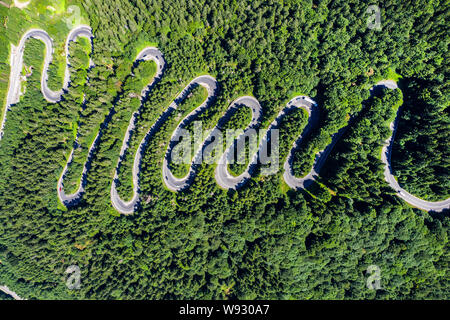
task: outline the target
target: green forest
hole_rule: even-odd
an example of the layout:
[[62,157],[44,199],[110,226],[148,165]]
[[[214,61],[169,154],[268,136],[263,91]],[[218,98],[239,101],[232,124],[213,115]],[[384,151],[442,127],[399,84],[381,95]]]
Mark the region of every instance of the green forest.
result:
[[[14,6],[12,0],[0,1],[0,93],[3,118],[9,81],[11,44],[16,46],[27,29],[41,28],[56,42],[47,85],[53,90],[61,89],[65,67],[64,44],[73,23],[90,25],[94,37],[91,44],[83,37],[69,44],[70,86],[60,102],[48,103],[40,92],[44,65],[45,45],[37,39],[26,40],[21,100],[8,110],[0,150],[0,282],[26,299],[393,299],[450,299],[450,211],[436,212],[417,209],[401,199],[383,178],[384,166],[380,159],[383,142],[392,134],[388,126],[399,113],[398,126],[392,149],[392,170],[399,184],[412,195],[428,201],[442,201],[450,197],[449,32],[450,5],[446,0],[379,1],[381,28],[369,28],[368,2],[359,0],[66,0],[33,0],[23,9]],[[123,139],[133,113],[138,111],[135,128],[119,170],[118,192],[124,201],[133,197],[132,165],[137,148],[151,126],[193,78],[207,74],[216,78],[219,90],[212,105],[198,117],[205,130],[213,128],[236,98],[247,95],[255,97],[263,108],[261,128],[266,128],[291,99],[302,94],[316,100],[320,112],[319,121],[293,155],[293,172],[300,178],[310,171],[317,152],[324,149],[340,129],[349,126],[333,148],[317,180],[305,190],[293,190],[284,182],[282,169],[272,175],[255,174],[243,188],[225,191],[215,182],[215,164],[202,163],[189,189],[172,193],[162,181],[161,167],[171,136],[181,120],[207,98],[203,87],[192,88],[189,96],[148,141],[142,159],[139,178],[141,203],[135,213],[123,216],[112,207],[110,191]],[[76,206],[64,206],[58,199],[57,184],[72,149],[76,147],[64,182],[68,194],[77,190],[89,149],[100,131],[98,146],[93,152],[83,197]],[[307,123],[307,113],[299,109],[288,114],[280,124],[280,166]],[[135,62],[136,55],[146,46],[158,47],[167,63],[164,74],[142,101],[138,95],[156,73],[153,61]],[[248,107],[236,110],[224,128],[245,129],[251,117]],[[68,289],[66,268],[73,265],[81,268],[80,289]],[[381,290],[367,288],[368,266],[377,265],[381,272]],[[382,89],[372,94],[369,89],[383,78],[397,81],[399,90]],[[189,165],[170,163],[175,176],[182,177],[189,171]],[[228,165],[232,174],[238,175],[246,169],[248,163]],[[0,291],[0,300],[11,298]]]

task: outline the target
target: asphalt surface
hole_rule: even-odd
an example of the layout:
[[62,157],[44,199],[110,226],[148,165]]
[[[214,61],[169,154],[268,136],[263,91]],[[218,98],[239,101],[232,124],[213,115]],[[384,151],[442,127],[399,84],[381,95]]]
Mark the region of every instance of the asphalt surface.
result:
[[[41,78],[41,91],[45,99],[51,103],[55,103],[59,101],[64,91],[68,88],[70,76],[68,68],[66,67],[64,82],[61,90],[55,92],[49,89],[47,85],[48,75],[48,69],[52,59],[54,49],[53,48],[53,41],[50,37],[44,30],[36,29],[30,29],[21,39],[18,46],[11,45],[10,64],[11,66],[9,84],[9,88],[7,96],[6,107],[4,111],[0,132],[0,140],[3,136],[3,131],[6,120],[7,111],[15,104],[16,104],[20,101],[21,89],[21,73],[23,65],[23,57],[26,41],[31,38],[40,40],[45,44],[46,48],[44,63],[44,67]],[[68,66],[68,46],[70,42],[75,40],[79,37],[86,37],[91,38],[92,34],[88,26],[81,25],[73,29],[68,36],[65,47],[66,61]]]
[[[224,189],[234,189],[252,177],[249,172],[250,166],[257,161],[256,156],[254,155],[247,168],[243,173],[238,176],[234,176],[229,173],[228,164],[231,157],[231,152],[234,152],[234,145],[230,145],[224,152],[217,164],[215,172],[215,178],[217,183]],[[251,121],[240,136],[235,139],[237,144],[241,139],[245,139],[245,132],[250,129],[256,127],[259,123],[262,113],[262,109],[257,99],[250,96],[244,96],[238,98],[232,102],[230,108],[241,107],[245,106],[251,109],[252,115]]]
[[[190,88],[196,85],[200,85],[207,89],[208,95],[204,102],[184,118],[177,127],[171,137],[171,142],[179,141],[180,131],[197,118],[198,115],[206,110],[211,104],[211,99],[216,95],[217,83],[213,77],[207,75],[203,75],[192,80],[179,95],[174,102],[174,108],[176,109],[179,104],[175,102],[177,101],[181,102],[186,96],[190,92]],[[181,178],[175,177],[170,169],[168,159],[172,151],[174,144],[170,142],[163,161],[162,175],[164,182],[169,189],[176,192],[184,189],[189,186],[189,182],[195,173],[194,165],[191,165],[189,171],[185,177]],[[202,156],[202,150],[205,142],[201,145],[193,158],[192,163],[198,162],[198,158]]]
[[[212,138],[221,128],[219,123],[203,142],[193,159],[188,174],[182,178],[175,177],[170,170],[169,161],[174,144],[172,143],[179,135],[181,130],[185,127],[210,105],[217,92],[217,82],[213,77],[205,75],[196,78],[189,83],[161,115],[147,133],[141,142],[135,155],[132,173],[133,185],[133,198],[129,201],[123,201],[118,194],[116,186],[118,181],[120,165],[128,148],[131,135],[135,128],[135,123],[140,110],[134,113],[128,127],[125,135],[111,188],[111,202],[115,209],[123,214],[132,214],[136,209],[139,202],[139,174],[142,155],[149,140],[154,133],[167,118],[189,94],[193,86],[200,85],[206,88],[208,92],[208,97],[205,102],[195,109],[182,120],[174,132],[163,160],[162,177],[164,182],[168,189],[177,192],[189,187],[195,175],[195,164],[201,159],[203,150]],[[10,58],[11,68],[9,88],[7,101],[0,132],[1,140],[7,111],[20,100],[21,74],[23,63],[23,56],[26,40],[33,38],[41,40],[46,46],[44,68],[41,79],[41,90],[45,99],[51,103],[57,103],[70,84],[70,70],[66,66],[63,88],[56,92],[49,89],[47,85],[49,66],[52,60],[53,52],[53,41],[45,31],[38,29],[31,29],[22,38],[18,46],[12,45]],[[309,116],[308,122],[302,134],[294,143],[283,166],[284,172],[283,177],[288,186],[294,189],[300,189],[308,187],[318,176],[322,167],[331,151],[347,128],[343,128],[333,135],[332,141],[325,149],[318,152],[315,156],[315,160],[312,168],[306,176],[298,178],[294,176],[292,168],[293,153],[298,149],[304,138],[317,123],[319,114],[317,105],[310,97],[299,96],[292,99],[269,126],[268,130],[276,128],[281,120],[290,108],[304,108]],[[398,196],[413,206],[424,210],[439,212],[450,207],[450,198],[440,202],[429,202],[416,197],[401,188],[392,173],[392,167],[390,162],[392,146],[398,123],[398,112],[396,119],[391,123],[390,127],[393,133],[385,142],[382,149],[381,159],[385,166],[385,179],[396,192]],[[270,138],[268,133],[261,141],[246,170],[238,176],[231,175],[228,169],[229,159],[234,147],[229,145],[218,161],[215,172],[215,178],[219,186],[225,189],[237,189],[252,177],[253,171],[262,153],[267,152],[267,142]],[[88,160],[85,164],[79,189],[73,194],[68,195],[64,193],[63,181],[73,157],[73,149],[58,181],[58,197],[63,204],[68,205],[80,199],[83,193],[89,164],[89,160],[99,141],[100,131],[89,149]],[[153,86],[162,76],[166,65],[162,54],[157,48],[147,47],[140,52],[135,61],[152,60],[157,64],[157,74],[141,93],[141,101],[145,98]],[[257,128],[260,124],[262,110],[260,104],[254,97],[244,96],[233,101],[228,110],[245,106],[250,108],[252,112],[252,119],[242,135],[236,138],[235,143],[245,138],[246,130]],[[90,27],[82,25],[73,29],[68,35],[65,46],[66,61],[68,66],[68,53],[69,43],[80,37],[93,38]],[[384,87],[394,90],[398,88],[396,82],[389,80],[384,80],[377,83],[371,90],[376,87]]]
[[[66,66],[65,75],[62,89],[58,91],[53,91],[49,89],[47,84],[48,80],[48,71],[54,52],[53,45],[53,41],[49,35],[44,30],[34,29],[27,31],[20,41],[18,46],[11,45],[11,49],[10,62],[11,66],[9,86],[6,105],[1,126],[0,135],[0,140],[3,136],[3,131],[6,120],[7,111],[15,104],[20,101],[21,89],[21,73],[23,65],[23,57],[26,41],[31,38],[41,40],[46,46],[44,61],[44,66],[41,78],[41,91],[45,99],[51,103],[55,103],[59,101],[63,93],[68,89],[70,81],[69,60],[69,46],[70,42],[75,41],[79,37],[87,37],[90,41],[93,37],[90,26],[80,25],[71,30],[66,40],[65,46]],[[78,198],[84,191],[82,182],[76,193],[69,195],[65,195],[63,187],[63,178],[67,170],[68,164],[72,161],[73,151],[72,150],[68,161],[58,182],[58,196],[61,202],[65,204],[73,201]],[[86,165],[82,175],[86,177]],[[90,153],[94,148],[91,147]]]
[[[184,118],[172,135],[172,140],[178,135],[180,130],[194,119],[210,105],[210,99],[216,94],[217,84],[215,79],[207,75],[203,75],[192,80],[178,95],[175,99],[161,115],[148,131],[142,140],[135,155],[132,172],[133,186],[133,196],[131,200],[126,202],[121,199],[117,192],[116,185],[119,178],[117,169],[116,170],[111,189],[111,201],[116,210],[123,214],[131,214],[135,211],[140,200],[139,177],[142,156],[145,150],[147,144],[155,132],[167,118],[189,94],[194,86],[200,85],[206,88],[208,92],[208,96],[204,103],[203,103]],[[187,180],[192,174],[192,167],[187,177],[181,179],[174,177],[168,165],[166,157],[163,162],[163,170],[162,168],[163,180],[171,191],[178,191],[187,186]],[[156,62],[158,72],[153,81],[148,87],[149,88],[161,77],[165,67],[165,62],[161,53],[156,48],[151,48],[152,52],[146,50],[146,55],[139,55],[145,59],[151,58]],[[135,119],[138,113],[136,112],[131,119],[122,147],[117,168],[118,168],[128,147],[130,137],[135,125]],[[143,91],[142,97],[146,94]],[[170,150],[168,150],[167,154],[170,154]],[[148,92],[148,88],[144,91]]]
[[[292,166],[293,158],[293,154],[299,147],[303,139],[317,123],[319,114],[317,105],[310,97],[296,97],[289,102],[285,109],[279,114],[274,122],[269,126],[269,130],[277,125],[280,119],[285,116],[287,110],[293,106],[305,109],[309,116],[308,123],[302,134],[294,144],[283,166],[284,170],[283,178],[290,188],[297,189],[303,189],[308,187],[312,182],[316,180],[328,156],[347,128],[345,126],[332,136],[332,142],[325,149],[320,151],[316,154],[312,169],[306,176],[298,178],[294,176]],[[431,202],[423,200],[412,195],[400,187],[393,174],[390,160],[393,140],[398,124],[398,113],[396,119],[390,126],[393,135],[387,139],[382,149],[381,159],[385,165],[384,175],[386,180],[392,188],[396,191],[398,196],[408,203],[415,207],[428,211],[433,211],[440,212],[446,209],[450,208],[450,198],[439,202]],[[256,163],[257,159],[253,158],[246,171],[237,177],[230,175],[227,166],[226,156],[231,148],[224,152],[224,155],[216,168],[216,172],[215,177],[217,182],[222,188],[229,189],[235,189],[245,183],[245,181],[251,178],[249,170],[252,164]],[[384,80],[377,83],[374,87],[385,87],[389,89],[394,90],[398,88],[397,83],[391,80]],[[261,143],[259,148],[259,152],[263,151],[264,146],[268,145],[265,143]],[[253,105],[260,106],[256,101],[252,101]]]
[[[385,166],[384,175],[386,180],[392,188],[396,191],[398,196],[411,205],[418,208],[428,211],[433,211],[440,212],[446,209],[450,208],[450,198],[439,202],[431,202],[423,200],[412,195],[402,188],[399,185],[392,173],[391,158],[392,144],[397,130],[399,111],[394,121],[390,125],[390,129],[394,132],[385,142],[382,149],[381,159]],[[317,153],[315,159],[312,170],[304,177],[298,179],[293,175],[292,168],[292,155],[294,150],[296,150],[302,139],[310,129],[307,125],[302,135],[297,141],[291,151],[284,165],[284,180],[292,189],[299,189],[308,187],[318,176],[322,167],[331,151],[337,142],[346,130],[346,127],[339,130],[332,138],[332,142],[323,150]],[[385,87],[392,90],[398,89],[397,82],[390,80],[382,80],[375,85],[372,89],[376,87]],[[318,112],[311,112],[316,105],[313,101],[308,98],[309,105],[304,105],[310,116],[309,123],[317,123],[317,119],[313,116]]]
[[[386,180],[392,188],[396,191],[398,196],[411,205],[420,209],[428,211],[442,212],[444,210],[450,208],[450,198],[442,201],[432,202],[418,198],[409,193],[399,185],[392,172],[391,157],[393,143],[398,126],[399,115],[402,108],[399,108],[395,120],[390,125],[390,127],[392,134],[385,142],[382,148],[381,159],[385,166],[384,175]],[[376,86],[384,86],[390,89],[397,89],[398,87],[394,81],[388,81],[384,80],[376,84]]]
[[[139,175],[141,159],[146,141],[145,137],[142,141],[135,156],[132,172],[133,186],[133,198],[129,201],[125,201],[121,199],[117,191],[117,183],[119,180],[119,173],[120,165],[129,146],[131,135],[135,128],[136,119],[139,114],[139,110],[133,113],[122,144],[119,159],[111,186],[110,196],[113,207],[119,212],[123,214],[131,214],[134,212],[139,200]],[[155,83],[159,81],[163,74],[165,67],[165,61],[161,52],[157,48],[151,47],[147,47],[140,52],[135,60],[136,62],[152,60],[156,63],[157,69],[156,74],[149,84],[145,87],[141,93],[141,103]],[[153,125],[149,132],[152,131]],[[171,104],[168,109],[172,107]]]
[[[242,186],[251,178],[255,168],[260,161],[263,155],[268,156],[268,148],[271,137],[270,133],[272,129],[277,129],[282,120],[292,108],[303,107],[307,110],[308,114],[311,114],[311,106],[316,104],[309,97],[298,96],[289,101],[285,108],[281,111],[269,126],[267,132],[261,140],[257,151],[253,155],[245,171],[238,176],[234,176],[229,173],[228,166],[228,162],[234,149],[234,145],[229,146],[225,151],[223,155],[218,162],[215,173],[215,177],[218,184],[225,189],[237,189]],[[252,112],[252,121],[244,131],[244,134],[237,138],[235,143],[239,143],[239,140],[245,138],[245,130],[259,126],[262,112],[259,102],[254,97],[243,97],[244,99],[239,98],[232,104],[245,105],[251,108]],[[295,180],[295,176],[287,174],[284,178],[294,184]],[[263,174],[271,174],[271,168],[263,168],[261,172]],[[313,122],[316,117],[316,113],[314,116],[309,118],[309,123]],[[305,136],[309,130],[304,130],[304,134]],[[310,123],[307,127],[311,127]]]
[[[11,106],[19,102],[21,90],[21,73],[23,65],[23,57],[25,44],[28,39],[33,38],[43,41],[46,46],[46,52],[44,64],[44,69],[41,78],[41,90],[44,96],[48,101],[54,97],[55,93],[48,94],[49,90],[45,80],[48,78],[43,74],[47,74],[49,65],[52,59],[53,49],[53,41],[45,31],[37,29],[30,29],[21,39],[18,46],[11,44],[10,62],[11,68],[10,73],[9,86],[6,103],[6,107],[4,110],[3,118],[0,131],[0,140],[3,136],[3,131],[6,120],[7,111],[11,108]],[[50,102],[55,102],[58,100],[55,99]],[[42,86],[43,82],[45,86]]]
[[[75,41],[80,37],[84,37],[88,39],[92,42],[93,35],[90,26],[80,25],[71,30],[67,38],[65,45],[66,64],[65,75],[63,85],[63,89],[57,93],[47,90],[46,86],[42,86],[42,83],[46,83],[48,78],[48,69],[44,69],[41,85],[41,89],[45,98],[50,102],[56,102],[60,100],[63,93],[68,89],[70,82],[69,57],[69,48],[70,42]],[[68,168],[73,159],[73,155],[75,148],[72,148],[71,152],[57,184],[57,191],[60,202],[67,206],[79,200],[85,190],[84,189],[88,169],[89,161],[86,162],[84,166],[79,187],[75,193],[71,194],[66,194],[64,191],[64,177],[66,176]],[[88,157],[92,156],[93,152],[95,149],[99,140],[99,132],[94,139],[94,141],[90,147],[88,153]]]
[[313,127],[318,123],[319,113],[318,107],[315,101],[308,97],[300,97],[294,98],[293,103],[296,107],[305,109],[309,115],[308,122],[302,133],[294,143],[283,166],[284,170],[283,178],[289,187],[295,189],[305,188],[316,179],[317,176],[324,161],[322,159],[327,156],[327,149],[316,155],[315,161],[312,170],[304,177],[298,178],[294,176],[292,166],[294,152],[298,149],[305,136],[307,136]]

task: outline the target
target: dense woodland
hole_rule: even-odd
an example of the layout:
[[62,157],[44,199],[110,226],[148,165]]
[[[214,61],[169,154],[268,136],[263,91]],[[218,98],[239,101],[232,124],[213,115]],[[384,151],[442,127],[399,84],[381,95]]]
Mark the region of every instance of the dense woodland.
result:
[[449,141],[450,129],[449,102],[450,94],[449,82],[413,79],[404,87],[405,97],[404,106],[401,111],[402,115],[394,148],[394,171],[401,184],[405,186],[410,193],[415,194],[424,199],[433,201],[447,199],[450,195],[450,146]]
[[[449,212],[429,213],[410,207],[385,183],[380,155],[382,142],[390,135],[388,126],[400,108],[400,122],[394,145],[393,166],[401,186],[417,196],[428,199],[443,199],[449,196],[448,35],[448,3],[444,1],[382,1],[381,30],[367,28],[367,2],[356,0],[296,1],[87,0],[65,2],[81,6],[84,21],[92,26],[95,37],[91,53],[89,42],[81,40],[71,44],[72,84],[61,103],[47,104],[39,90],[45,45],[33,38],[26,43],[24,64],[33,67],[20,102],[8,111],[4,137],[0,142],[0,281],[25,298],[94,299],[449,299]],[[153,123],[188,83],[199,74],[212,74],[220,85],[214,104],[199,117],[206,129],[214,127],[236,97],[253,94],[263,107],[263,129],[269,124],[290,99],[299,94],[311,96],[320,106],[320,121],[295,154],[294,168],[298,177],[310,170],[315,154],[331,142],[331,136],[354,119],[332,152],[318,181],[305,191],[291,191],[282,179],[282,171],[270,176],[256,175],[243,189],[228,192],[219,188],[214,179],[214,165],[202,164],[191,188],[175,194],[166,189],[161,178],[162,161],[170,138],[179,121],[201,100],[202,92],[194,92],[179,112],[173,113],[149,141],[143,156],[140,178],[141,204],[135,215],[121,216],[110,204],[110,189],[122,142],[133,112],[140,110],[121,170],[119,193],[125,198],[132,196],[131,166],[137,146]],[[0,5],[0,44],[17,43],[24,31],[33,25],[46,29],[61,47],[69,30],[56,16],[50,20],[33,12],[33,6],[23,10]],[[71,192],[77,189],[87,151],[100,129],[101,135],[87,176],[86,193],[78,206],[67,208],[58,203],[56,183],[77,138],[78,146],[66,185]],[[137,96],[154,73],[154,63],[134,64],[137,53],[147,45],[157,46],[164,54],[167,70],[142,103]],[[280,125],[280,164],[306,123],[306,113],[293,112]],[[385,90],[370,97],[369,88],[379,80],[400,76],[400,90]],[[78,264],[82,275],[80,290],[66,289],[66,268]],[[0,51],[0,92],[4,100],[9,73],[8,52]],[[368,265],[380,266],[382,290],[369,290],[366,285]],[[245,128],[249,119],[247,107],[230,120],[229,126]],[[61,62],[56,58],[50,75],[52,88],[60,84]],[[58,1],[40,0],[39,11]],[[180,177],[187,168],[173,165]],[[96,65],[89,69],[89,56]]]

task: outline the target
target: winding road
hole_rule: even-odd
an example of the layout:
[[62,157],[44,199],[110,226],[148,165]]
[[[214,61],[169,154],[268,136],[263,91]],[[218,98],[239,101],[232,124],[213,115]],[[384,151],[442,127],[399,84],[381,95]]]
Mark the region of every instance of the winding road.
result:
[[238,97],[231,105],[230,109],[243,106],[250,108],[252,115],[252,119],[241,135],[236,138],[235,143],[229,146],[228,147],[218,161],[215,172],[215,178],[217,183],[224,189],[234,189],[244,184],[247,180],[251,178],[251,168],[257,161],[257,152],[253,155],[252,159],[243,173],[238,176],[234,176],[229,173],[228,166],[229,161],[235,157],[233,157],[234,151],[234,145],[245,142],[246,134],[249,130],[254,129],[258,126],[262,115],[262,109],[257,99],[250,96]]
[[[208,146],[227,120],[231,111],[243,106],[249,107],[252,112],[252,120],[240,136],[235,139],[234,143],[242,142],[249,130],[255,129],[260,125],[262,109],[256,98],[248,96],[240,97],[231,103],[225,114],[203,142],[193,157],[188,174],[182,178],[178,178],[173,175],[169,166],[170,155],[182,129],[184,128],[209,107],[217,94],[217,81],[209,75],[203,75],[192,80],[178,95],[151,127],[141,142],[135,155],[132,172],[133,186],[133,195],[131,201],[123,201],[118,194],[117,189],[120,167],[129,146],[130,138],[135,128],[136,120],[141,108],[133,114],[124,138],[111,187],[111,203],[116,210],[123,214],[131,214],[136,211],[140,200],[139,177],[142,156],[149,140],[173,111],[186,99],[193,88],[199,85],[205,87],[209,93],[207,99],[180,122],[173,134],[163,160],[162,179],[169,190],[177,192],[189,187],[196,173],[196,166],[202,158],[204,149]],[[225,189],[239,189],[253,176],[254,169],[259,163],[262,155],[267,153],[267,143],[271,139],[270,135],[271,129],[277,128],[282,118],[293,108],[304,108],[309,116],[308,122],[301,135],[294,143],[283,166],[284,172],[283,177],[288,186],[293,189],[307,188],[318,176],[322,167],[331,151],[348,126],[341,129],[332,137],[332,141],[327,147],[316,154],[312,170],[304,177],[295,177],[292,168],[293,155],[313,127],[317,125],[319,116],[318,107],[314,100],[305,96],[299,96],[292,99],[269,126],[266,133],[243,174],[236,176],[230,175],[227,165],[234,146],[230,144],[221,156],[215,170],[215,178],[219,186]],[[7,110],[20,100],[20,74],[23,63],[23,52],[26,40],[33,37],[42,40],[47,47],[41,83],[41,90],[45,98],[51,103],[59,101],[64,91],[68,89],[70,77],[69,68],[66,67],[63,89],[57,92],[52,91],[47,87],[48,69],[53,53],[53,41],[44,30],[32,29],[23,36],[17,48],[12,44],[10,85],[7,98],[7,104],[0,133],[1,140]],[[397,191],[397,195],[411,205],[424,210],[440,212],[450,207],[450,198],[440,202],[429,202],[413,196],[399,186],[393,175],[390,160],[393,141],[398,123],[398,112],[395,120],[390,127],[393,133],[382,147],[381,159],[385,166],[385,179],[393,189]],[[91,157],[100,139],[100,130],[90,148],[88,154],[88,159],[85,164],[80,185],[76,193],[69,195],[64,194],[63,181],[73,155],[73,149],[58,182],[58,196],[63,204],[69,205],[82,197]],[[147,47],[138,54],[136,62],[143,60],[153,60],[157,66],[156,75],[141,93],[140,100],[147,96],[154,84],[161,79],[166,65],[162,54],[157,48]],[[71,31],[66,42],[66,61],[68,65],[68,45],[79,37],[93,38],[90,27],[86,26],[78,26]],[[393,80],[382,80],[372,87],[382,86],[394,90],[399,88]]]
[[[53,45],[53,41],[46,31],[39,29],[30,29],[21,39],[18,46],[11,44],[10,61],[11,69],[10,71],[9,86],[6,103],[6,107],[2,118],[2,122],[0,130],[0,140],[2,139],[4,126],[6,122],[7,111],[11,108],[11,106],[19,102],[21,93],[21,73],[23,65],[23,58],[26,41],[31,38],[41,40],[45,45],[46,49],[44,63],[44,68],[41,77],[41,91],[45,99],[51,103],[55,103],[59,101],[64,91],[68,89],[70,78],[70,72],[68,67],[66,67],[64,80],[62,89],[56,92],[49,89],[47,84],[48,78],[48,70],[51,63],[54,51]],[[89,39],[93,37],[89,26],[84,25],[80,25],[71,30],[67,38],[65,45],[66,64],[69,65],[69,43],[76,40],[79,37],[85,37]]]
[[[96,136],[88,152],[88,160],[85,162],[79,187],[75,193],[71,194],[66,194],[64,191],[64,186],[63,182],[69,166],[73,159],[73,154],[77,145],[77,141],[74,142],[74,146],[72,149],[68,159],[59,179],[57,185],[57,189],[59,200],[66,206],[79,200],[84,192],[84,187],[86,183],[86,179],[91,157],[99,141],[100,131]],[[69,45],[71,41],[75,41],[79,37],[85,37],[91,41],[91,47],[93,44],[92,42],[93,36],[90,26],[82,26],[75,27],[69,34],[65,45],[66,59],[66,63],[64,83],[63,89],[67,90],[70,80],[69,59]],[[45,80],[48,76],[46,70],[45,71]],[[92,60],[90,64],[92,67]]]
[[[204,102],[198,107],[187,115],[178,125],[171,138],[171,143],[177,141],[181,130],[190,123],[197,118],[197,116],[208,108],[211,104],[211,100],[215,97],[217,88],[217,81],[212,77],[207,75],[198,77],[191,81],[175,101],[182,101],[187,95],[192,87],[196,85],[200,85],[207,89],[208,95]],[[162,168],[163,180],[168,188],[173,191],[181,191],[190,185],[190,181],[195,173],[194,165],[191,165],[189,172],[184,178],[176,178],[172,173],[169,167],[168,157],[172,149],[170,143],[163,161],[163,170]],[[193,158],[192,164],[199,162],[199,157],[202,157],[202,149],[200,148]]]
[[[141,143],[135,156],[132,172],[133,182],[133,198],[129,201],[123,201],[120,197],[117,191],[117,184],[119,180],[119,169],[122,161],[129,146],[129,142],[133,131],[135,128],[135,124],[140,111],[138,111],[133,113],[133,114],[126,132],[121,149],[113,180],[111,186],[110,196],[113,207],[122,214],[130,214],[134,212],[139,199],[139,174],[142,154],[146,139],[145,137]],[[140,98],[142,103],[143,98],[147,95],[156,82],[159,81],[163,74],[165,67],[165,61],[161,52],[157,48],[149,47],[144,49],[140,52],[135,60],[136,62],[153,60],[156,64],[156,74],[149,84],[142,90]],[[155,130],[155,123],[150,129],[148,135]],[[174,106],[170,105],[164,113],[169,112]]]
[[[408,203],[415,207],[428,211],[440,212],[446,209],[450,208],[450,198],[442,201],[432,202],[418,198],[407,192],[405,189],[401,188],[392,172],[391,158],[393,143],[398,126],[399,117],[402,107],[397,110],[397,114],[393,122],[390,123],[390,127],[392,134],[385,142],[382,148],[381,159],[385,166],[384,175],[386,180],[392,188],[396,191],[398,196]],[[394,81],[382,81],[376,84],[379,86],[384,86],[390,89],[397,89],[398,87]]]

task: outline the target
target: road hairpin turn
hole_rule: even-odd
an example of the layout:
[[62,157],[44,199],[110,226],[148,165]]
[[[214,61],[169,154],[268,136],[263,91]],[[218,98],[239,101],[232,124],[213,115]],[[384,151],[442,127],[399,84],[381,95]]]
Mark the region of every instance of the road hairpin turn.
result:
[[[228,160],[234,146],[228,146],[219,159],[215,171],[215,179],[219,186],[225,189],[237,189],[243,186],[253,175],[262,155],[267,153],[267,143],[270,138],[270,132],[277,127],[286,114],[293,108],[302,108],[308,113],[308,122],[302,133],[294,143],[283,165],[284,172],[283,179],[289,187],[296,190],[307,188],[318,176],[328,156],[348,126],[343,128],[333,135],[332,141],[327,147],[316,154],[313,166],[308,174],[303,177],[295,177],[292,167],[293,155],[303,140],[317,124],[319,115],[317,103],[308,96],[297,96],[292,99],[267,128],[267,133],[261,140],[244,172],[237,176],[231,175],[228,169]],[[123,201],[116,190],[119,179],[118,170],[128,148],[131,135],[135,129],[135,123],[141,109],[133,113],[124,137],[110,191],[112,205],[121,214],[131,214],[136,211],[140,200],[139,177],[142,159],[147,143],[168,117],[187,97],[195,86],[205,87],[208,93],[206,100],[181,121],[172,135],[172,140],[179,135],[180,131],[190,123],[201,113],[210,107],[217,94],[218,84],[214,78],[208,75],[203,75],[192,80],[178,95],[153,124],[139,145],[135,156],[132,170],[133,194],[131,201]],[[41,40],[47,47],[41,81],[41,90],[44,97],[49,103],[57,103],[70,84],[69,58],[69,43],[79,37],[94,38],[89,26],[78,26],[69,33],[65,45],[66,65],[63,88],[56,92],[49,89],[47,84],[49,67],[53,53],[53,40],[45,31],[37,29],[29,30],[22,38],[18,46],[12,45],[10,82],[6,106],[0,133],[1,140],[7,111],[20,100],[20,75],[23,64],[23,57],[26,40],[33,38]],[[174,192],[182,191],[190,186],[196,174],[196,165],[202,156],[202,151],[229,118],[230,110],[245,106],[251,109],[252,118],[242,135],[236,137],[234,143],[243,142],[248,131],[261,125],[262,109],[257,99],[249,96],[243,96],[233,101],[227,111],[203,142],[193,157],[188,173],[182,178],[175,177],[169,166],[169,161],[174,145],[169,144],[163,161],[162,178],[167,188]],[[395,119],[390,126],[392,134],[385,142],[382,148],[381,159],[385,166],[384,176],[387,182],[396,191],[398,196],[413,206],[428,211],[439,212],[450,207],[450,198],[443,201],[433,202],[422,200],[410,194],[400,187],[393,174],[390,162],[393,142],[397,128],[400,108]],[[82,198],[92,156],[100,140],[101,128],[88,150],[88,157],[84,166],[78,190],[72,194],[64,194],[64,178],[72,160],[74,148],[71,152],[57,184],[59,200],[66,206],[74,205]],[[137,56],[134,62],[153,60],[156,64],[156,74],[147,86],[142,90],[140,98],[142,103],[143,99],[163,76],[166,64],[163,55],[156,47],[146,47]],[[373,86],[380,86],[395,90],[399,89],[395,81],[383,80]]]

